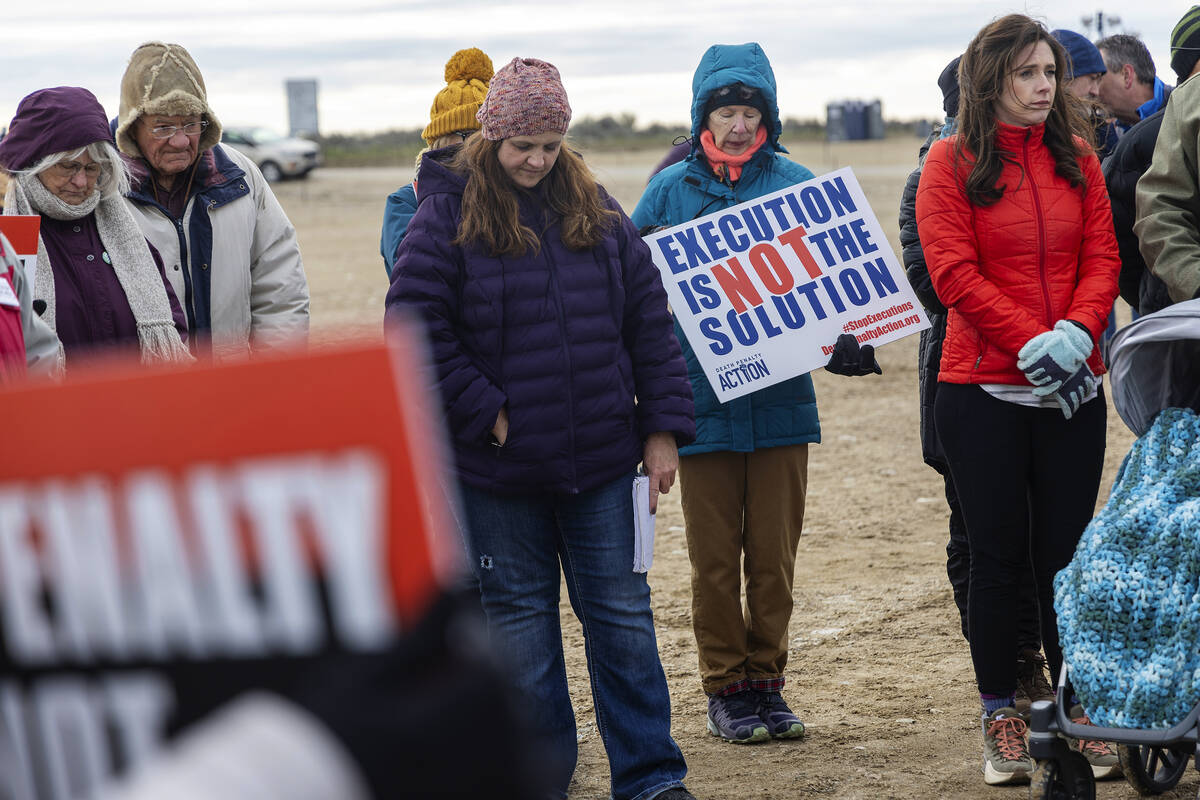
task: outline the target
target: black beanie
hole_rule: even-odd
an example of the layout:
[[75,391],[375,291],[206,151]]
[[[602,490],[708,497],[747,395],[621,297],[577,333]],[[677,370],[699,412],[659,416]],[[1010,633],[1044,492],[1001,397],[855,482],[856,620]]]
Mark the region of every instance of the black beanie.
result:
[[750,106],[758,110],[765,120],[768,114],[766,101],[761,91],[754,87],[748,86],[739,82],[718,88],[711,93],[706,103],[703,116],[706,118],[711,113],[717,109],[725,106],[734,105]]
[[1180,83],[1188,78],[1200,57],[1200,6],[1192,6],[1184,15],[1173,29],[1170,42],[1172,56],[1170,64]]
[[945,114],[950,117],[955,117],[958,113],[960,89],[958,79],[958,67],[962,56],[957,56],[944,68],[938,78],[938,85],[943,94],[943,106]]

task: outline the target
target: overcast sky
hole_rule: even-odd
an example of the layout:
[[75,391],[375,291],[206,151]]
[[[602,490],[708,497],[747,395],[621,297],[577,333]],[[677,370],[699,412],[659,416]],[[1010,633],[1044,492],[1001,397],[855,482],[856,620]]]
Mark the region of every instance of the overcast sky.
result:
[[132,49],[146,40],[174,41],[187,47],[204,73],[211,107],[225,124],[262,124],[284,130],[288,119],[283,84],[288,77],[318,80],[320,124],[323,134],[424,126],[434,94],[443,86],[444,61],[458,48],[476,46],[488,53],[497,68],[515,56],[543,58],[560,68],[576,118],[629,111],[641,122],[687,122],[692,72],[709,44],[759,41],[774,65],[783,116],[823,118],[826,102],[839,99],[881,99],[888,118],[935,117],[942,110],[936,75],[987,21],[1014,10],[1096,38],[1080,19],[1103,8],[1106,33],[1136,33],[1147,43],[1161,78],[1175,84],[1169,65],[1169,32],[1190,4],[1143,0],[1118,8],[1073,0],[1019,3],[978,0],[779,0],[775,2],[711,0],[603,0],[599,2],[459,0],[455,2],[349,0],[340,5],[323,0],[208,0],[186,4],[130,0],[6,3],[4,47],[0,47],[0,124],[7,124],[22,97],[35,89],[59,85],[82,85],[95,92],[111,117],[117,114],[120,78]]

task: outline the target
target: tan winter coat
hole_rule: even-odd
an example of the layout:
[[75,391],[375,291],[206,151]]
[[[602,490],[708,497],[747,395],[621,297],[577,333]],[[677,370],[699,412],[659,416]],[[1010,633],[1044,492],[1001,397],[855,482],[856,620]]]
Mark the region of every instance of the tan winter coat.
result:
[[[306,340],[309,326],[309,294],[295,230],[256,165],[240,152],[218,145],[212,149],[216,162],[233,175],[244,173],[225,182],[220,193],[208,187],[194,194],[187,204],[180,227],[140,189],[135,174],[135,187],[127,201],[144,233],[160,252],[168,278],[189,316],[189,328],[194,326],[197,292],[190,291],[183,271],[190,268],[193,284],[206,277],[210,285],[209,298],[210,333],[215,357],[226,358],[288,342]],[[212,226],[211,252],[194,240],[196,216],[205,213]],[[229,202],[213,199],[220,195],[240,194]],[[196,337],[202,340],[206,334],[201,330]]]

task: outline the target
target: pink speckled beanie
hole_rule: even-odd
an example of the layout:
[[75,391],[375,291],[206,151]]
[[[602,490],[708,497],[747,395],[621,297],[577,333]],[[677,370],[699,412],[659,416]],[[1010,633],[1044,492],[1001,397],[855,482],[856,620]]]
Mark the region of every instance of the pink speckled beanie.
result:
[[497,141],[515,136],[534,135],[549,132],[566,134],[571,117],[571,109],[557,69],[550,63],[536,59],[516,58],[496,72],[491,81],[487,95],[476,116],[481,125],[481,134],[486,140]]

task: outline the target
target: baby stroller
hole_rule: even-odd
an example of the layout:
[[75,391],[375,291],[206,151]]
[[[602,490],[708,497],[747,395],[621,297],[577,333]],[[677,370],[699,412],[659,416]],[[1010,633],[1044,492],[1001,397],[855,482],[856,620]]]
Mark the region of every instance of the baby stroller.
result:
[[[1031,708],[1029,751],[1039,764],[1031,779],[1031,797],[1037,800],[1094,800],[1097,791],[1088,760],[1062,737],[1115,742],[1126,779],[1142,795],[1155,795],[1174,789],[1192,760],[1200,770],[1198,738],[1199,704],[1170,728],[1141,729],[1075,724],[1069,718],[1070,699],[1063,696],[1069,667],[1064,663],[1054,702],[1038,701]],[[1110,388],[1113,404],[1127,426],[1140,438],[1149,431],[1160,411],[1169,408],[1189,408],[1200,412],[1200,300],[1192,300],[1140,318],[1116,333],[1109,346]]]

